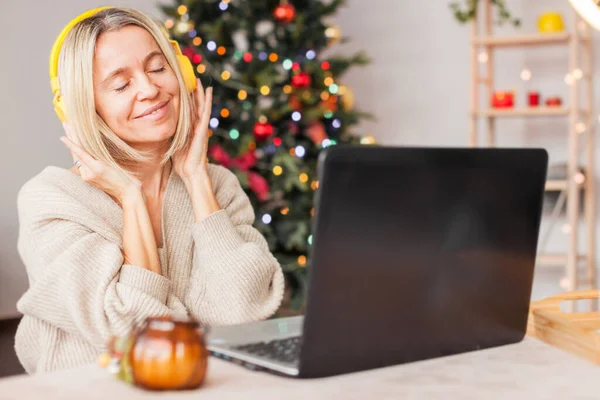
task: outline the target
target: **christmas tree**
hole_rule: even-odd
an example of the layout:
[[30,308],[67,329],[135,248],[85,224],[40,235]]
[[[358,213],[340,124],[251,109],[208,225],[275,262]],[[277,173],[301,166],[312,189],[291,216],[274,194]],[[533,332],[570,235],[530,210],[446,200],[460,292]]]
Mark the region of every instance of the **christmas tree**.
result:
[[318,187],[316,172],[318,154],[325,147],[338,144],[373,144],[373,137],[360,135],[350,130],[363,118],[373,117],[354,108],[352,90],[339,79],[352,65],[366,65],[370,61],[362,51],[349,57],[325,56],[334,44],[346,41],[338,27],[326,21],[345,1],[335,0],[326,3],[319,0],[199,0],[176,1],[172,4],[161,6],[165,16],[164,26],[171,37],[179,42],[183,54],[190,58],[204,86],[213,85],[213,107],[210,124],[209,161],[226,167],[236,174],[253,205],[256,215],[255,227],[267,238],[270,249],[282,266],[286,280],[286,307],[297,311],[303,306],[309,257],[314,194]]

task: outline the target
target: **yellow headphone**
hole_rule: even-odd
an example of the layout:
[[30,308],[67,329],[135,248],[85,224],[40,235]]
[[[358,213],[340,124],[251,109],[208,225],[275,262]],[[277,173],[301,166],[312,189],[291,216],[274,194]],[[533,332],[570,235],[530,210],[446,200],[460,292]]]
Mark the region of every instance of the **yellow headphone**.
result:
[[[53,103],[55,111],[59,119],[64,122],[66,121],[66,110],[64,102],[60,92],[60,86],[58,78],[58,65],[60,49],[68,32],[79,22],[87,18],[92,16],[100,11],[111,7],[106,6],[93,9],[85,12],[76,17],[65,26],[55,41],[52,48],[49,61],[50,79],[51,88],[54,95]],[[187,89],[191,92],[196,89],[196,78],[192,64],[188,57],[183,55],[177,41],[168,39],[174,49],[179,66]]]

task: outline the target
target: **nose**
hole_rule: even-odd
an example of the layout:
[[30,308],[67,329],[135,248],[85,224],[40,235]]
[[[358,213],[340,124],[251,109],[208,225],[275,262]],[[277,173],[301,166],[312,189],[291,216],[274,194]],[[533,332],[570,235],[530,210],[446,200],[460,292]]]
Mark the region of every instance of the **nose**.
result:
[[147,74],[140,74],[138,81],[138,88],[137,97],[138,101],[155,98],[159,91],[158,87],[151,81]]

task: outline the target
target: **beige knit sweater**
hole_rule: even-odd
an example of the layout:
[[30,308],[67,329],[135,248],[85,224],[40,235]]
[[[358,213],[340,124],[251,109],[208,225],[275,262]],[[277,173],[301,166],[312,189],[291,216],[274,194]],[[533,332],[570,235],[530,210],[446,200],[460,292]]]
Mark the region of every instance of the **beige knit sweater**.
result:
[[191,201],[184,184],[175,172],[171,172],[164,196],[162,215],[163,245],[159,250],[163,276],[135,265],[124,264],[122,252],[122,209],[102,191],[82,181],[80,177],[68,170],[52,166],[46,168],[22,187],[18,196],[19,229],[18,250],[27,270],[30,286],[16,306],[24,316],[18,328],[15,347],[18,357],[28,373],[43,372],[74,367],[95,361],[111,335],[123,335],[146,317],[168,315],[193,317],[208,325],[224,325],[265,319],[275,313],[283,297],[284,281],[280,266],[269,250],[265,239],[252,225],[254,218],[252,206],[234,174],[225,168],[209,164],[209,172],[216,197],[222,209],[195,223]]

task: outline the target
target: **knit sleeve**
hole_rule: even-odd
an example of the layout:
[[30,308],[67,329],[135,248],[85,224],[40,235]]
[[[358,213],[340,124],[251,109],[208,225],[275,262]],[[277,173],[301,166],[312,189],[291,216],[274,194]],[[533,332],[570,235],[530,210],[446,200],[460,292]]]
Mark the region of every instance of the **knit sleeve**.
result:
[[191,228],[195,246],[193,267],[189,292],[187,298],[187,306],[193,316],[210,325],[224,325],[248,322],[265,319],[275,313],[281,302],[284,290],[284,280],[282,271],[278,262],[269,250],[266,240],[252,225],[254,221],[254,212],[249,199],[243,190],[236,176],[226,168],[218,167],[213,169],[212,180],[216,197],[222,209],[193,224]]
[[40,213],[39,207],[49,207],[46,201],[40,203],[36,196],[20,193],[18,203],[20,223],[18,245],[19,253],[26,267],[30,283],[30,287],[17,304],[18,310],[22,313],[46,322],[62,330],[79,336],[96,346],[103,346],[111,335],[124,335],[134,326],[142,322],[146,317],[169,315],[169,308],[165,305],[169,290],[170,282],[162,276],[136,265],[123,264],[124,260],[119,244],[113,242],[79,222],[52,215],[48,209]]

